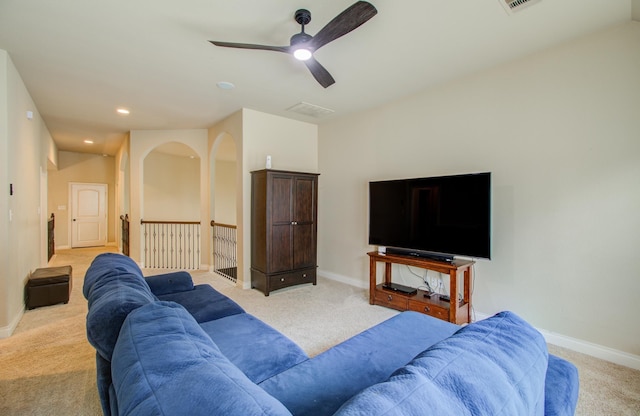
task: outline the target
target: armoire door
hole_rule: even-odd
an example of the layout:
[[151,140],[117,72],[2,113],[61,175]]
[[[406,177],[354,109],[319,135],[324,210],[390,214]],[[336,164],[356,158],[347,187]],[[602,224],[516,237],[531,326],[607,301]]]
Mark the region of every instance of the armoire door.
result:
[[269,267],[268,272],[274,273],[291,270],[293,267],[293,238],[292,234],[293,218],[293,178],[289,175],[285,176],[273,175],[270,187],[271,191],[269,196],[271,211],[271,226]]
[[316,223],[315,219],[317,210],[316,201],[317,196],[316,181],[316,177],[309,177],[304,176],[295,178],[294,195],[294,207],[293,220],[294,224],[292,228],[293,238],[293,268],[296,269],[316,266]]

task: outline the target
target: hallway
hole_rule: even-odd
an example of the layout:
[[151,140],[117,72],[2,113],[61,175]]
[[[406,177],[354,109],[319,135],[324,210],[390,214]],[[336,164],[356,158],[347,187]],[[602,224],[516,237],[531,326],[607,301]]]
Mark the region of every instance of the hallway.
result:
[[51,260],[49,266],[72,265],[73,285],[69,303],[26,310],[12,336],[5,339],[0,339],[0,414],[5,415],[101,415],[101,411],[95,383],[95,350],[86,340],[85,319],[88,305],[82,294],[84,275],[94,257],[103,252],[117,252],[117,247],[93,247],[59,250]]

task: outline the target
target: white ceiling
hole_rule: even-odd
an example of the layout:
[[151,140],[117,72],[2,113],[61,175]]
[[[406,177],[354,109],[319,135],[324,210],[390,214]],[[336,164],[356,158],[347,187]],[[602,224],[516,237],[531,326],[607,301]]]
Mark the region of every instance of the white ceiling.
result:
[[[82,1],[74,0],[0,0],[0,48],[7,51],[22,77],[59,149],[114,155],[127,131],[139,129],[173,129],[206,128],[243,107],[316,123],[380,105],[446,81],[532,53],[584,34],[637,18],[640,0],[544,0],[509,16],[498,0],[371,0],[380,13],[358,29],[315,52],[315,56],[337,81],[326,90],[315,81],[304,65],[283,53],[222,48],[211,45],[208,40],[281,45],[288,45],[290,36],[300,31],[292,16],[299,7],[311,10],[312,20],[305,30],[312,35],[356,0],[313,1],[309,0],[139,0]],[[334,114],[317,119],[285,110],[302,101],[335,110]],[[216,87],[217,81],[230,81],[237,87],[229,92]],[[120,105],[132,110],[129,116],[118,116],[114,110]],[[96,143],[90,147],[81,142],[88,137]]]

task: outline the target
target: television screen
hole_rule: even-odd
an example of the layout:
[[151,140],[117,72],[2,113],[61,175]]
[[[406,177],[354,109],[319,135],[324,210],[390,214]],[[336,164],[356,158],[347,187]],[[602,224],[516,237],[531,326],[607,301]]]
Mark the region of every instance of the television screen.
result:
[[399,249],[402,253],[412,255],[424,255],[435,254],[450,258],[456,255],[485,258],[490,258],[491,218],[491,172],[471,174],[383,181],[374,181],[369,183],[369,244]]

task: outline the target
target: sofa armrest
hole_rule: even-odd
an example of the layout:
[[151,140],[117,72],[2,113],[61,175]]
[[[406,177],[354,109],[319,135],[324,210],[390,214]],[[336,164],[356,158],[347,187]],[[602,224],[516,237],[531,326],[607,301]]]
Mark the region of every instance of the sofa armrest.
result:
[[545,416],[567,416],[574,415],[577,404],[579,389],[579,378],[577,368],[571,363],[559,357],[549,354],[549,360],[546,374],[545,385]]
[[177,271],[179,272],[174,272],[146,277],[145,278],[153,294],[157,296],[193,290],[194,286],[191,275],[185,271]]

